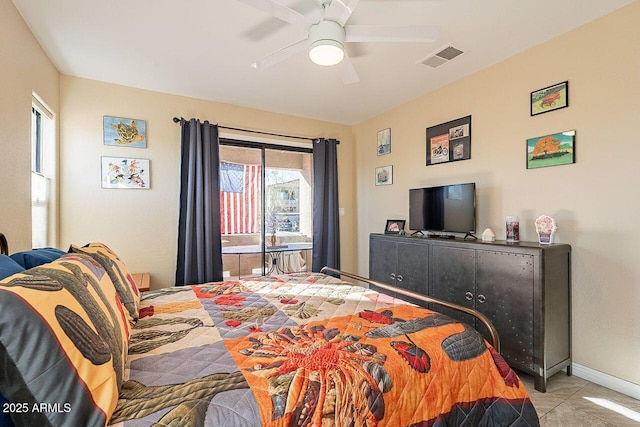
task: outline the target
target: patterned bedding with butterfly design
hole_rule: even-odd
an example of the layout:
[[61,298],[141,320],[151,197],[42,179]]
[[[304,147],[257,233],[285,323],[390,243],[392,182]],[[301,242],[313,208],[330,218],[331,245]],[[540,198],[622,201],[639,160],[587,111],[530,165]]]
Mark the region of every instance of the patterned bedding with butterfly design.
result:
[[537,415],[521,381],[500,356],[475,330],[446,316],[322,274],[304,273],[158,290],[143,294],[137,323],[131,331],[126,367],[128,379],[122,383],[119,400],[110,421],[113,425],[250,426],[270,425],[303,426],[376,426],[538,425]]

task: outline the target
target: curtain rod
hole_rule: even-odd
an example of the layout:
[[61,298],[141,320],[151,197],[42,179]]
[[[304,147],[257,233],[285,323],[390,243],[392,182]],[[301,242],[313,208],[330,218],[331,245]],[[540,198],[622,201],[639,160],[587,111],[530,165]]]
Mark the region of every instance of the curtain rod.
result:
[[[297,136],[282,134],[273,133],[261,131],[246,129],[231,127],[220,125],[217,126],[222,129],[233,130],[251,133],[273,136],[288,138],[305,140],[314,141],[318,140],[318,138],[314,138]],[[176,124],[182,121],[188,121],[183,118],[174,117],[173,120]]]

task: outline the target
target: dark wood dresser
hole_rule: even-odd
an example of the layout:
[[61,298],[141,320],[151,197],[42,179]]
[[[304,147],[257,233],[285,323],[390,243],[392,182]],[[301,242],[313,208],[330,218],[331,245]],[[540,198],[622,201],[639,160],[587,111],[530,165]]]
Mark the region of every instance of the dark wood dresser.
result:
[[[547,378],[566,367],[571,376],[571,246],[566,244],[541,245],[536,242],[509,243],[502,241],[488,243],[477,240],[447,239],[378,234],[370,234],[369,278],[375,280],[478,310],[490,319],[498,331],[501,341],[501,353],[510,366],[534,376],[536,390],[545,392]],[[439,308],[442,312],[471,325],[488,338],[488,332],[469,315]]]

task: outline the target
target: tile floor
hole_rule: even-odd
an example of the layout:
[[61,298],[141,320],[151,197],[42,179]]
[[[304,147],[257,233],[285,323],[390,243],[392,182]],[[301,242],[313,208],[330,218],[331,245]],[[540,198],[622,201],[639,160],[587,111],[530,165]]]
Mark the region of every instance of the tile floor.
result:
[[539,416],[541,427],[581,427],[585,426],[612,427],[640,427],[640,401],[575,376],[570,377],[561,372],[552,376],[548,380],[546,393],[537,392],[534,387],[533,377],[519,372],[519,376],[523,381]]

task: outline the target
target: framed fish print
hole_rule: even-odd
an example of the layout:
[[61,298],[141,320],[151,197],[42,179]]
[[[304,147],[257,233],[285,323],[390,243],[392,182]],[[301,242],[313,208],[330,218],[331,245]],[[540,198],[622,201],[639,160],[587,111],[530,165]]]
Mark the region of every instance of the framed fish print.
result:
[[121,189],[150,189],[150,161],[147,159],[125,158],[119,157],[109,157],[103,156],[101,159],[101,176],[102,188]]
[[140,148],[147,148],[146,125],[146,121],[142,120],[118,117],[103,116],[103,139],[104,145]]

